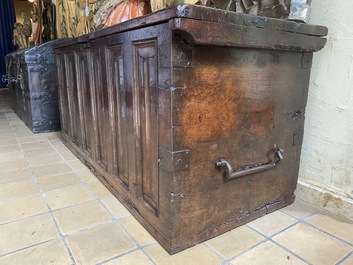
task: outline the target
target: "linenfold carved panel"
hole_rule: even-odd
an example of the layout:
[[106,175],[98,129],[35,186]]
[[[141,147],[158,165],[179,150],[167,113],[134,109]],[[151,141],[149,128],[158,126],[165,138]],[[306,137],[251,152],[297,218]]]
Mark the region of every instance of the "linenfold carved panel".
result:
[[[62,54],[58,54],[56,58],[57,68],[60,73],[60,75],[58,75],[58,79],[60,94],[59,92],[60,102],[59,100],[60,105],[60,109],[65,109],[68,105],[68,103],[67,90],[65,86],[66,82],[66,77],[65,66],[64,55]],[[69,136],[70,127],[70,120],[69,113],[70,112],[66,111],[65,112],[61,112],[61,116],[62,132],[64,135]]]
[[138,183],[139,189],[137,195],[142,198],[155,214],[158,215],[159,185],[158,154],[158,91],[157,82],[158,78],[157,71],[158,62],[157,53],[157,40],[148,40],[150,41],[137,42],[133,43],[133,68],[135,84],[134,85],[135,121],[135,128],[137,145],[138,167]]
[[126,188],[129,188],[129,159],[128,151],[129,153],[128,139],[128,119],[126,101],[127,93],[124,81],[124,71],[123,58],[122,45],[115,45],[106,47],[106,52],[107,82],[111,106],[111,115],[113,130],[112,135],[113,147],[113,175],[121,180],[125,184]]
[[89,66],[91,93],[93,97],[93,112],[95,148],[95,158],[98,164],[106,171],[108,170],[108,143],[110,131],[109,126],[109,113],[108,108],[109,104],[108,99],[107,87],[102,85],[102,77],[100,73],[102,73],[101,67],[100,48],[92,48],[89,52],[88,58],[89,62]]
[[81,51],[75,53],[75,59],[77,80],[78,90],[77,89],[78,95],[78,104],[80,116],[81,132],[81,136],[80,134],[81,139],[82,149],[92,158],[92,141],[93,137],[92,136],[93,132],[91,126],[93,122],[92,117],[92,110],[91,93],[89,85],[89,79],[85,77],[88,75],[87,60],[85,54]]
[[70,125],[69,134],[71,137],[73,142],[79,147],[79,135],[81,130],[80,125],[78,102],[77,86],[77,82],[75,72],[75,66],[74,53],[66,53],[64,56],[65,60],[66,82],[66,86],[70,89],[67,89],[68,102],[70,119]]

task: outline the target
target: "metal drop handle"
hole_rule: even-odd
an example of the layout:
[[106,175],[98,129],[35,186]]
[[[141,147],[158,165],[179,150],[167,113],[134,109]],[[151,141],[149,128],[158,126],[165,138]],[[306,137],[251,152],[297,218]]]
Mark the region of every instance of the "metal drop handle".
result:
[[2,75],[2,82],[4,83],[8,81],[9,79],[8,75]]
[[283,149],[279,148],[276,148],[274,153],[275,157],[275,161],[273,161],[265,163],[253,164],[240,167],[236,168],[233,172],[233,170],[230,164],[226,160],[222,159],[217,160],[216,162],[216,166],[218,167],[225,168],[225,171],[224,176],[228,179],[232,179],[237,178],[256,173],[274,168],[283,160]]

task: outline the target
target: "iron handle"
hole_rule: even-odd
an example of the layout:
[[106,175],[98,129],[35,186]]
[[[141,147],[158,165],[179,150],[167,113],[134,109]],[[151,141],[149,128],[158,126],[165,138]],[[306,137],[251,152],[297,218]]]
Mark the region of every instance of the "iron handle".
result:
[[274,153],[275,157],[275,161],[273,161],[265,163],[253,164],[240,167],[237,168],[233,171],[232,167],[229,162],[223,159],[220,159],[216,161],[216,166],[218,167],[225,168],[225,172],[224,174],[225,178],[230,179],[232,179],[237,178],[256,173],[274,168],[283,160],[283,150],[280,148],[276,148]]
[[9,80],[8,77],[8,75],[2,75],[2,82],[4,83]]

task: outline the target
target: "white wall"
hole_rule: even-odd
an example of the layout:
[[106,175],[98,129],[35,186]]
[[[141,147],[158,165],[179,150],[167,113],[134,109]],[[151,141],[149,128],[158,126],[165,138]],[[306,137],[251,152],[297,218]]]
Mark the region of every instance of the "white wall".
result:
[[299,180],[303,183],[329,191],[348,199],[353,199],[353,0],[312,0],[312,11],[310,24],[325,25],[329,30],[327,43],[324,49],[314,54],[314,58],[311,77],[306,114]]

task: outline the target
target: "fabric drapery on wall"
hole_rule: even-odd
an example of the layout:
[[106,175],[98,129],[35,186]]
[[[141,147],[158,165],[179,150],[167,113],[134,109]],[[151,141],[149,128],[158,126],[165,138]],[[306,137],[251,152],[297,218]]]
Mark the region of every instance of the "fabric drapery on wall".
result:
[[[13,38],[13,26],[15,22],[15,18],[14,5],[13,0],[0,0],[0,77],[6,74],[5,61],[5,56],[10,53],[16,49],[12,42]],[[0,79],[0,88],[6,87],[6,83],[4,83]]]

